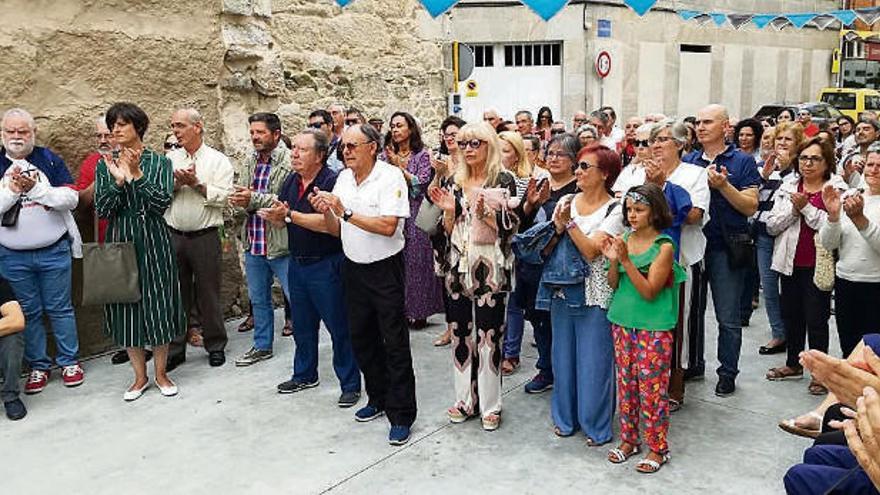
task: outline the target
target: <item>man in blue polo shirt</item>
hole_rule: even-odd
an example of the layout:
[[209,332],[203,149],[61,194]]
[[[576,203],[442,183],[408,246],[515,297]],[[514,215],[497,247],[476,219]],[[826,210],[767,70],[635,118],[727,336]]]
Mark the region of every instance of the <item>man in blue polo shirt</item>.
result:
[[323,214],[315,212],[308,198],[314,190],[333,191],[338,174],[326,166],[330,143],[327,135],[316,129],[308,129],[294,137],[291,153],[291,162],[294,173],[289,176],[280,190],[279,199],[272,208],[261,210],[260,215],[278,224],[287,223],[290,253],[289,270],[289,286],[295,342],[296,346],[291,379],[278,385],[278,393],[292,393],[315,387],[319,384],[318,361],[319,323],[323,320],[331,336],[333,348],[333,365],[342,390],[338,403],[339,407],[351,407],[359,401],[361,388],[360,372],[354,357],[344,302],[341,269],[344,258],[340,238],[328,234]]
[[[739,312],[739,299],[753,258],[751,240],[748,234],[748,217],[756,212],[758,201],[758,187],[761,181],[754,158],[725,143],[724,138],[729,122],[728,112],[722,105],[710,105],[697,112],[697,136],[704,150],[690,153],[682,161],[706,168],[711,191],[710,208],[710,221],[703,227],[707,242],[705,258],[707,277],[718,323],[718,358],[721,364],[717,370],[719,378],[715,391],[716,395],[723,397],[734,394],[742,336],[742,330]],[[690,356],[688,375],[692,378],[702,376],[705,365],[702,353],[704,335],[691,335],[698,343],[696,347],[699,351]]]

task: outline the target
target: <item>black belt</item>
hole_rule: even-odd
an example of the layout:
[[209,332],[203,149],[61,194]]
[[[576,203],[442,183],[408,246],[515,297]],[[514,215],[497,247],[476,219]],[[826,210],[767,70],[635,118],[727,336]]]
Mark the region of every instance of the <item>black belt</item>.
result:
[[198,237],[217,231],[219,227],[210,227],[194,231],[186,231],[188,232],[178,230],[171,227],[168,227],[171,232],[177,235],[187,238],[194,238]]

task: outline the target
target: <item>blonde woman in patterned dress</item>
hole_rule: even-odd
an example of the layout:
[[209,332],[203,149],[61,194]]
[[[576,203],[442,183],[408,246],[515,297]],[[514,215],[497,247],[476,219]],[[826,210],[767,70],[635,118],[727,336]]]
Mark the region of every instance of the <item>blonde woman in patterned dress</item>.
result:
[[104,330],[117,344],[127,350],[136,379],[124,394],[124,401],[138,400],[149,386],[146,368],[144,347],[151,346],[154,352],[155,382],[164,397],[177,395],[177,387],[166,374],[168,345],[174,337],[185,332],[185,321],[174,254],[163,215],[171,203],[173,188],[172,166],[168,159],[144,147],[142,140],[150,122],[143,110],[131,103],[116,103],[106,112],[106,121],[120,150],[118,157],[107,163],[103,158],[98,164],[96,176],[96,209],[99,217],[109,219],[106,242],[133,242],[137,253],[141,299],[138,303],[104,305]]

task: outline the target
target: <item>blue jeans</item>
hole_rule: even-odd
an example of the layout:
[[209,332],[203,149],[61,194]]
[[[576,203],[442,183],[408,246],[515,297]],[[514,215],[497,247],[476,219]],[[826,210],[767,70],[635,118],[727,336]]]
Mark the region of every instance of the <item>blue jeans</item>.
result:
[[555,381],[551,401],[552,419],[563,435],[569,435],[580,429],[586,436],[600,444],[613,439],[612,424],[615,401],[614,350],[610,324],[606,316],[606,311],[597,306],[569,307],[564,300],[554,297],[551,302],[551,314],[553,331],[552,344],[552,364]]
[[504,352],[504,358],[520,358],[521,347],[524,331],[524,323],[525,321],[523,309],[519,307],[516,295],[516,291],[520,290],[518,285],[508,299],[507,316],[503,348]]
[[78,339],[75,316],[71,298],[71,282],[72,266],[70,241],[64,239],[47,247],[33,250],[17,251],[0,246],[0,273],[10,284],[21,306],[26,319],[24,356],[27,363],[33,370],[49,370],[53,364],[47,353],[46,331],[43,321],[43,313],[47,315],[51,323],[57,349],[56,362],[61,367],[78,363]]
[[318,381],[318,351],[320,322],[323,320],[331,336],[333,351],[333,366],[343,392],[359,392],[361,388],[360,372],[354,358],[343,291],[341,269],[345,257],[341,253],[325,257],[318,261],[304,264],[292,256],[289,265],[289,282],[292,307],[291,313],[294,331],[295,351],[293,362],[293,380],[312,383]]
[[4,377],[4,382],[0,391],[0,400],[4,403],[18,399],[21,389],[20,378],[23,352],[24,350],[24,339],[22,331],[17,333],[0,337],[0,376]]
[[726,376],[735,379],[739,372],[738,368],[742,339],[742,330],[740,318],[740,300],[748,268],[731,269],[728,262],[728,255],[724,249],[717,250],[707,250],[705,255],[706,267],[718,328],[718,343],[717,354],[720,365],[716,371],[719,376]]
[[774,246],[774,238],[766,234],[757,233],[756,240],[757,263],[764,296],[765,308],[771,329],[772,338],[785,340],[785,329],[781,312],[779,278],[779,273],[771,269],[772,257]]
[[245,252],[245,268],[249,297],[253,308],[254,328],[254,348],[258,350],[272,350],[274,333],[274,311],[271,292],[273,279],[273,275],[279,279],[285,296],[289,298],[289,275],[288,270],[289,256],[286,256],[270,259],[265,256],[255,256],[249,252]]

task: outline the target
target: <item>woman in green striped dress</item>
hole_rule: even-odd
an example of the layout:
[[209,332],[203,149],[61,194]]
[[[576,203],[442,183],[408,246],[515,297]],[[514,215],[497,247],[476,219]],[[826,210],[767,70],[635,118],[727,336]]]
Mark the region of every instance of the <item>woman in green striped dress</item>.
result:
[[170,396],[177,394],[177,387],[166,375],[168,344],[186,328],[175,257],[163,213],[170,206],[173,190],[172,164],[165,157],[145,148],[142,141],[149,124],[148,116],[136,105],[129,103],[116,103],[107,111],[106,121],[120,150],[119,157],[109,162],[99,161],[96,174],[96,209],[99,216],[110,220],[106,235],[108,242],[133,242],[137,253],[141,299],[138,303],[105,305],[104,329],[117,345],[126,348],[135,374],[135,381],[124,394],[125,401],[137,400],[149,386],[146,368],[144,346],[151,346],[154,352],[155,382],[163,395]]

